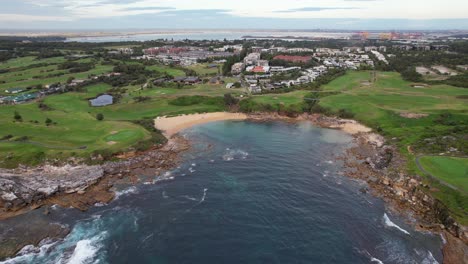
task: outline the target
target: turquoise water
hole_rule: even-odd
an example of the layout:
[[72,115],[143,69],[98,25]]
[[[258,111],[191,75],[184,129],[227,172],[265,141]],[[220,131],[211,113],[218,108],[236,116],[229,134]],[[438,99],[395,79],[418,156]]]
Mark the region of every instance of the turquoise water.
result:
[[441,241],[438,236],[417,232],[401,218],[386,211],[381,200],[359,191],[366,184],[342,176],[342,165],[334,159],[353,143],[349,136],[339,131],[317,128],[308,123],[288,124],[277,122],[260,123],[244,122],[216,122],[195,127],[182,133],[195,143],[192,150],[185,154],[181,166],[170,172],[175,178],[173,182],[128,187],[119,192],[118,199],[107,205],[97,207],[83,214],[72,209],[54,208],[48,217],[51,221],[69,225],[73,230],[63,241],[47,241],[34,250],[30,249],[6,263],[406,263],[436,263],[441,261]]

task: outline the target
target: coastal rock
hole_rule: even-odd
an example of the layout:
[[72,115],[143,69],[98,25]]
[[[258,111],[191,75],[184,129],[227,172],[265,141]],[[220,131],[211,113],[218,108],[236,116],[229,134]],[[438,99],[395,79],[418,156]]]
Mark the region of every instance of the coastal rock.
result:
[[0,205],[3,205],[3,211],[16,210],[23,206],[40,201],[61,192],[68,193],[72,193],[85,189],[103,177],[104,173],[103,169],[99,166],[73,166],[67,165],[62,167],[45,166],[33,169],[0,170]]

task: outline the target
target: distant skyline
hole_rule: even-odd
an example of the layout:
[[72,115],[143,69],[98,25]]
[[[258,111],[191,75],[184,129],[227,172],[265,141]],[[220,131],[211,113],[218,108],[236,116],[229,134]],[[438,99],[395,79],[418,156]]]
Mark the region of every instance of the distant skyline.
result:
[[0,29],[47,30],[114,30],[123,29],[194,29],[198,28],[217,29],[337,29],[388,30],[398,29],[405,30],[457,29],[468,30],[468,0],[448,0],[444,1],[432,0],[292,0],[284,1],[262,0],[234,0],[230,1],[212,0],[48,0],[2,0],[0,12]]

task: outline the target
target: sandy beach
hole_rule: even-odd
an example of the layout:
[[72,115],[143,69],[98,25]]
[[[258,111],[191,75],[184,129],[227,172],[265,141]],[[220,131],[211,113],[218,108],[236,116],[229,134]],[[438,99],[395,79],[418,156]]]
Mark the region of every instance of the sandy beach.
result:
[[185,115],[174,117],[160,117],[155,119],[155,127],[160,130],[163,131],[165,136],[169,138],[180,131],[195,125],[207,123],[216,121],[231,120],[244,120],[248,118],[248,116],[244,114],[240,113],[217,112],[215,113],[209,113],[199,114]]

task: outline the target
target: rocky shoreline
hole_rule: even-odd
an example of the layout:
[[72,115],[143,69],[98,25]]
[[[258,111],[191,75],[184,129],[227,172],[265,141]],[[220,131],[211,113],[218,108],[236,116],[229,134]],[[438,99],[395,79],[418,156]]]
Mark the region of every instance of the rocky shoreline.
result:
[[[370,192],[375,196],[382,198],[385,202],[387,208],[403,216],[407,219],[415,219],[411,224],[421,231],[428,231],[439,234],[443,237],[444,245],[442,251],[445,263],[449,264],[468,263],[468,231],[467,227],[459,224],[449,215],[446,207],[440,202],[428,194],[430,186],[424,184],[423,179],[416,175],[408,175],[406,171],[406,161],[392,145],[386,143],[384,138],[371,132],[358,132],[353,135],[357,144],[347,150],[345,156],[339,157],[345,164],[346,170],[344,175],[366,182],[369,188],[360,189],[363,194]],[[343,123],[356,122],[351,120],[338,120],[333,118],[318,116],[311,119],[318,126],[329,128],[343,127]]]
[[[113,200],[115,195],[111,188],[118,182],[134,184],[140,182],[140,175],[157,176],[159,180],[170,180],[164,177],[163,172],[176,167],[181,152],[189,149],[190,143],[181,136],[174,136],[166,144],[143,153],[127,153],[120,156],[121,160],[94,166],[83,165],[56,167],[46,165],[35,168],[21,168],[13,170],[0,170],[0,220],[8,219],[42,207],[56,204],[63,207],[73,207],[84,211],[98,203],[107,203]],[[407,175],[404,171],[405,159],[390,145],[385,142],[384,138],[353,120],[346,120],[318,115],[302,115],[293,118],[275,114],[257,114],[248,116],[248,120],[259,122],[263,121],[278,120],[287,122],[310,121],[319,127],[340,129],[354,136],[357,145],[349,149],[342,158],[347,168],[346,175],[366,182],[369,187],[361,190],[364,194],[369,192],[385,200],[390,209],[404,215],[410,215],[416,219],[417,228],[441,234],[446,242],[443,251],[445,263],[468,263],[468,230],[443,213],[443,205],[425,192],[427,188],[420,178]],[[29,239],[25,238],[17,243],[7,243],[11,246],[0,254],[0,259],[13,255],[25,246],[30,244],[37,245],[40,240],[36,237]],[[0,243],[11,242],[4,234],[0,234]],[[48,233],[65,236],[67,231],[59,232],[45,232],[43,239]]]

